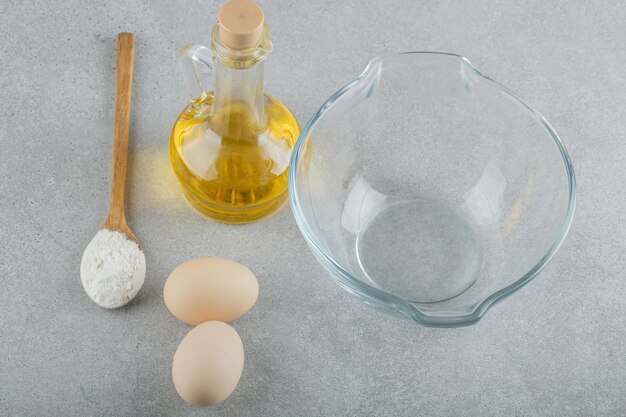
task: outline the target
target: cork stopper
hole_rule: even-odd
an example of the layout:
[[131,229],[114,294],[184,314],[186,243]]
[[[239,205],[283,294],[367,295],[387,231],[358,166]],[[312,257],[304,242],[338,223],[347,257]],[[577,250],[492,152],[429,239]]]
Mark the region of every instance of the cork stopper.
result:
[[219,36],[222,42],[227,46],[233,49],[240,50],[253,48],[259,45],[263,31],[264,19],[264,13],[259,5],[249,0],[231,0],[222,6],[218,13]]

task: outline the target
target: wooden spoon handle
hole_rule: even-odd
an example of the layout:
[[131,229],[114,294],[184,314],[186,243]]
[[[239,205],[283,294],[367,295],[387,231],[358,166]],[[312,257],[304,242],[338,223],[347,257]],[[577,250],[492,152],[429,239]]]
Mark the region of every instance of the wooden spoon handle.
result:
[[133,73],[134,59],[134,36],[130,33],[120,33],[118,37],[117,50],[117,88],[113,151],[112,162],[112,189],[109,213],[104,226],[111,229],[122,229],[126,227],[124,207],[125,182],[127,169],[128,137],[130,118]]

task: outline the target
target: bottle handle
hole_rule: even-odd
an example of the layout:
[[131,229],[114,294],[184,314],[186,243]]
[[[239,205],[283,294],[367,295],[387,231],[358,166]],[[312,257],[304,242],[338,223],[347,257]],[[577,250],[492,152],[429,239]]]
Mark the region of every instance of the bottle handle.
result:
[[205,97],[209,90],[209,87],[213,81],[214,55],[210,49],[204,46],[191,44],[183,47],[179,53],[179,62],[182,70],[183,76],[191,101],[195,102]]

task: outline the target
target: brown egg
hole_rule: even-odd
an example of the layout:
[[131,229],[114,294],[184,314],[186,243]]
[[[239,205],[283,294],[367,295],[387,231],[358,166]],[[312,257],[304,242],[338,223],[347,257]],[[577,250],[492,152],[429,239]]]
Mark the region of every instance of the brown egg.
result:
[[172,370],[173,383],[180,397],[189,404],[199,406],[214,405],[226,399],[235,389],[242,374],[244,359],[244,352],[242,342],[236,331],[230,325],[217,321],[209,321],[201,324],[192,329],[182,340],[174,355]]
[[236,319],[248,311],[256,302],[259,290],[258,283],[252,272],[244,266],[229,260],[213,257],[203,257],[190,260],[178,266],[170,275],[166,282],[164,289],[164,300],[167,307],[173,315],[185,323],[194,325],[211,320],[229,322]]

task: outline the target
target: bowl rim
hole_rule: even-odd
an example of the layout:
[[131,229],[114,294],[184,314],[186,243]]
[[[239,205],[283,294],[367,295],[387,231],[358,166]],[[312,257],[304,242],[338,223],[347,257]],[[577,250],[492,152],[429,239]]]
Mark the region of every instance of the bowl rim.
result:
[[[572,226],[576,203],[576,178],[571,160],[564,144],[549,122],[537,111],[531,107],[510,89],[480,72],[468,59],[459,54],[435,51],[412,51],[380,55],[371,60],[360,75],[330,96],[310,118],[301,132],[292,153],[288,178],[289,200],[296,223],[316,258],[342,287],[370,306],[398,313],[423,325],[431,327],[454,327],[470,325],[477,322],[495,305],[527,284],[542,271],[559,250]],[[354,276],[322,249],[322,245],[311,229],[308,222],[303,214],[296,186],[298,178],[298,167],[304,146],[318,121],[346,92],[360,83],[375,67],[378,63],[402,55],[436,55],[452,57],[457,60],[477,76],[492,84],[501,91],[520,104],[545,128],[560,152],[568,178],[569,192],[568,206],[558,236],[553,244],[532,268],[516,281],[493,293],[478,303],[470,314],[451,316],[432,316],[424,313],[408,301],[380,290],[360,280]]]

